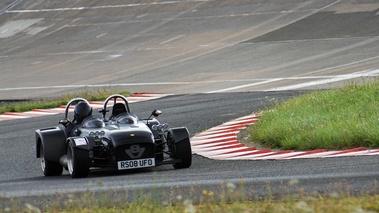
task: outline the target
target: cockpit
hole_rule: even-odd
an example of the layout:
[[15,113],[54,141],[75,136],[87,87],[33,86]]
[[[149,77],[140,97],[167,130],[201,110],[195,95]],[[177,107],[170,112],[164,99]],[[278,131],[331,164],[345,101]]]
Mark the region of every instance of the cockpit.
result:
[[119,124],[136,124],[138,122],[138,118],[136,116],[129,113],[122,113],[118,115],[112,119],[114,121]]
[[99,118],[88,118],[90,119],[85,119],[82,124],[82,127],[87,128],[100,128],[105,127],[105,123]]

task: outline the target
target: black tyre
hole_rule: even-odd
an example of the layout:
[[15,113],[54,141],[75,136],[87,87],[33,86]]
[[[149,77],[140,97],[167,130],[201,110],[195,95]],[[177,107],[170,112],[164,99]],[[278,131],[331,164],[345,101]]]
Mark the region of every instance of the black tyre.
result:
[[160,141],[159,141],[156,147],[156,159],[158,162],[162,162],[164,158],[164,152],[165,144],[164,144]]
[[173,166],[175,169],[188,168],[191,166],[192,162],[192,152],[190,142],[191,141],[187,138],[174,144],[175,148],[175,152],[176,160],[181,160],[181,162],[175,163],[174,162]]
[[75,148],[73,144],[72,143],[74,142],[69,142],[67,149],[67,158],[68,170],[72,178],[87,177],[89,173],[89,164],[90,162],[88,150]]
[[62,175],[63,170],[63,166],[56,162],[53,162],[45,159],[45,156],[43,144],[40,144],[40,151],[41,167],[43,172],[45,176],[57,176]]

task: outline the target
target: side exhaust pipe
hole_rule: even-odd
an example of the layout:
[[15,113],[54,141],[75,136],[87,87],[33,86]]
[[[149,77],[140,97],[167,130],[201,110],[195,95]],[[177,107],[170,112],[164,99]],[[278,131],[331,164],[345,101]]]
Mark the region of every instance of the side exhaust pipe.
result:
[[59,160],[59,162],[67,171],[68,169],[68,164],[67,155],[63,155]]

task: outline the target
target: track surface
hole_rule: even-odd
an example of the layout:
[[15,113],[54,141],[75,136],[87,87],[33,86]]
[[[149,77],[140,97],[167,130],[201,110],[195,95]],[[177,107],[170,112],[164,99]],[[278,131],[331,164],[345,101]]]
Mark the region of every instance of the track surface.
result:
[[[54,126],[62,115],[43,117],[0,122],[0,143],[3,148],[0,152],[3,160],[0,168],[2,172],[0,176],[0,188],[1,196],[10,197],[16,196],[47,195],[51,201],[59,198],[59,194],[82,192],[89,190],[99,191],[104,194],[112,190],[111,194],[128,192],[129,199],[133,199],[135,195],[144,191],[151,193],[152,188],[162,188],[162,200],[168,199],[172,193],[186,197],[191,189],[197,189],[195,196],[201,195],[201,190],[205,189],[219,192],[222,185],[230,182],[239,186],[242,180],[247,191],[254,196],[263,196],[267,193],[265,186],[270,185],[273,193],[285,193],[284,188],[288,187],[296,192],[303,186],[308,192],[332,193],[346,188],[353,193],[370,192],[377,190],[378,173],[376,169],[379,162],[378,156],[364,157],[348,157],[328,159],[300,159],[277,161],[215,161],[194,155],[193,164],[189,169],[173,170],[171,166],[157,167],[155,172],[147,171],[132,173],[122,173],[114,174],[94,173],[84,179],[73,179],[66,173],[59,177],[43,177],[38,161],[35,157],[34,132],[36,127]],[[141,117],[150,113],[151,109],[159,108],[164,109],[160,121],[168,123],[172,126],[177,126],[185,122],[189,130],[193,134],[220,124],[227,120],[247,114],[254,110],[262,109],[265,100],[274,98],[279,100],[297,94],[288,92],[274,93],[235,93],[232,97],[228,94],[212,94],[173,96],[147,102],[134,103],[130,106],[134,112]],[[47,203],[47,199],[38,199],[34,202]],[[299,183],[293,186],[288,183],[295,180]],[[10,204],[6,198],[4,205]]]
[[[374,0],[368,0],[358,3],[352,0],[279,0],[251,1],[233,0],[143,1],[112,1],[102,0],[64,1],[42,0],[36,1],[6,0],[0,2],[0,61],[1,65],[0,100],[51,97],[83,87],[96,88],[113,86],[134,92],[143,91],[177,94],[185,94],[132,105],[139,116],[148,115],[152,109],[158,108],[165,111],[160,120],[174,126],[186,125],[194,134],[232,119],[247,115],[259,110],[273,98],[283,98],[296,94],[295,90],[326,88],[333,88],[352,80],[371,80],[377,78],[379,61],[379,4]],[[279,161],[214,161],[195,155],[192,168],[182,170],[173,170],[168,166],[158,168],[157,172],[140,172],[129,174],[93,174],[87,179],[73,180],[66,175],[55,178],[43,178],[38,161],[34,157],[34,129],[55,125],[61,116],[54,116],[0,122],[0,139],[2,162],[0,166],[0,195],[5,197],[48,194],[71,193],[76,191],[113,189],[121,191],[148,190],[155,186],[187,196],[190,188],[219,190],[222,183],[244,181],[248,192],[263,195],[266,183],[270,183],[272,191],[280,193],[290,180],[296,179],[300,181],[293,190],[303,187],[310,191],[331,193],[347,186],[355,192],[378,191],[378,156],[317,159],[298,159]],[[102,186],[88,182],[96,183],[101,182]]]
[[353,0],[270,0],[266,1],[222,0],[210,0],[148,1],[115,1],[99,0],[65,1],[57,2],[52,0],[28,1],[12,1],[6,0],[0,5],[7,9],[0,14],[0,61],[2,66],[0,84],[1,99],[9,99],[56,96],[62,92],[84,87],[93,87],[116,86],[133,92],[148,91],[177,94],[198,93],[327,88],[338,86],[344,82],[359,79],[374,78],[378,75],[379,59],[378,53],[379,45],[378,13],[379,5],[376,0],[366,0],[360,3]]

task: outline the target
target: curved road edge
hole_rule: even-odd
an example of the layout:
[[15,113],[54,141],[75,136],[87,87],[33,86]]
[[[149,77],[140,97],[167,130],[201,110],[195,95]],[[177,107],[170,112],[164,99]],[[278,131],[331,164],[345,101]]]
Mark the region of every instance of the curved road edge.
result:
[[237,137],[237,134],[242,130],[258,121],[258,116],[253,114],[244,117],[238,118],[215,127],[214,127],[191,138],[192,151],[197,154],[211,159],[220,160],[280,160],[289,159],[312,158],[326,158],[333,157],[356,156],[360,156],[379,155],[379,149],[369,149],[365,147],[360,147],[346,150],[332,151],[324,149],[320,149],[308,151],[295,151],[291,150],[273,151],[269,149],[259,150],[254,147],[248,147],[240,142]]

